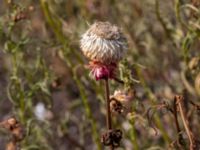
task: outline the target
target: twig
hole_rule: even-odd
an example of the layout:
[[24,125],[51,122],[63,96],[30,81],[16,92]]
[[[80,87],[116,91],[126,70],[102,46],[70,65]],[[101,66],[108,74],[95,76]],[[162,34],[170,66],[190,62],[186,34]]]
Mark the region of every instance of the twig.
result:
[[149,108],[146,113],[147,113],[147,118],[149,123],[154,130],[155,131],[155,135],[157,135],[158,132],[156,128],[157,128],[155,124],[154,124],[152,120],[153,120],[153,116],[156,112],[157,111],[153,111],[152,115],[150,115],[150,111],[153,109],[160,110],[164,108],[165,108],[172,113],[173,113],[173,111],[166,102],[161,103],[163,104],[159,104]]
[[123,83],[125,82],[116,77],[113,77],[113,79],[117,82],[121,84],[125,84]]
[[153,115],[155,114],[155,110],[152,114],[151,116],[150,113],[151,109],[152,110],[151,106],[147,111],[147,118],[148,122],[151,127],[155,132],[155,135],[159,134],[158,133],[156,125],[154,124],[152,120],[153,120]]
[[177,110],[177,100],[175,96],[174,101],[173,108],[174,106],[173,110],[173,114],[175,119],[175,123],[178,135],[178,144],[181,144],[182,146],[183,142],[183,138],[181,132],[180,126],[178,121]]
[[181,79],[186,89],[191,95],[195,95],[195,93],[196,95],[195,90],[192,86],[188,81],[185,75],[185,72],[181,72]]
[[200,110],[200,105],[193,102],[194,101],[189,101],[189,103],[190,103],[198,110]]
[[182,97],[184,96],[175,96],[176,101],[179,109],[181,118],[183,122],[184,127],[186,131],[187,135],[189,139],[190,145],[190,150],[195,150],[196,145],[195,144],[193,137],[194,137],[193,134],[190,129],[188,124],[189,124],[185,114],[183,110],[182,102],[184,98]]

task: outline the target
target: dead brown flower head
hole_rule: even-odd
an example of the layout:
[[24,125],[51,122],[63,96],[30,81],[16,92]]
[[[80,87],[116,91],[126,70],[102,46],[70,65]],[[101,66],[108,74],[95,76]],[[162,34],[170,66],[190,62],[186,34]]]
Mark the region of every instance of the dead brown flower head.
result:
[[130,90],[116,90],[112,96],[110,96],[110,101],[111,99],[110,103],[111,111],[114,113],[120,114],[124,112],[130,111],[133,99],[134,99],[135,95],[135,91],[132,89],[128,89]]

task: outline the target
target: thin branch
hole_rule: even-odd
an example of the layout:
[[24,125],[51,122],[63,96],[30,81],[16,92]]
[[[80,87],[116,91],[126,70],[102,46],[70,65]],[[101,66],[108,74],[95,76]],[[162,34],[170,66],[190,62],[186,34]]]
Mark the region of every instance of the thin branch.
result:
[[182,102],[184,98],[182,97],[184,96],[175,96],[176,101],[179,109],[181,118],[183,122],[184,127],[186,131],[187,135],[189,139],[190,145],[190,150],[195,150],[196,145],[195,144],[193,137],[194,137],[192,132],[191,131],[189,127],[189,124],[183,109]]
[[117,82],[121,84],[125,84],[123,83],[125,82],[120,79],[116,77],[112,78]]
[[195,110],[200,110],[200,105],[193,102],[194,101],[189,101],[189,103],[190,103],[197,109]]
[[181,144],[182,146],[183,142],[183,138],[181,132],[180,126],[178,121],[177,108],[177,100],[175,96],[174,100],[174,104],[173,105],[174,109],[173,110],[173,114],[175,119],[175,123],[178,135],[178,144]]

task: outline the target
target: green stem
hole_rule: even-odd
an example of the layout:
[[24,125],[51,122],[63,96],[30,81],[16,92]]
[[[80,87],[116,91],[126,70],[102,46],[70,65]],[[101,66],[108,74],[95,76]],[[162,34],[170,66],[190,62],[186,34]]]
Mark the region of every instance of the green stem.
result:
[[132,127],[130,133],[130,137],[133,143],[134,150],[139,150],[139,147],[137,141],[137,136],[134,124],[135,124],[135,121],[133,117],[130,121],[130,122],[132,126],[130,127]]

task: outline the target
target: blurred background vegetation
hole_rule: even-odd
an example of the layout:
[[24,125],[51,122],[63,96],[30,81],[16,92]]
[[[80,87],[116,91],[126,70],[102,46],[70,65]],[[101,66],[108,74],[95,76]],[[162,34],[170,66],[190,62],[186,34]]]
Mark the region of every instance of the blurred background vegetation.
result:
[[[194,0],[72,0],[0,0],[0,121],[14,115],[26,128],[26,137],[20,144],[22,150],[97,150],[105,149],[100,142],[101,132],[105,130],[105,111],[104,90],[101,82],[96,82],[90,78],[88,70],[84,67],[87,63],[80,50],[79,41],[82,33],[95,21],[108,21],[121,27],[128,39],[129,47],[127,57],[120,63],[118,76],[127,83],[131,83],[133,78],[141,82],[133,84],[136,95],[132,102],[132,109],[128,117],[124,115],[113,117],[114,126],[123,129],[123,138],[120,149],[131,150],[178,149],[176,143],[178,136],[173,115],[167,108],[172,107],[174,96],[179,93],[185,97],[184,108],[191,128],[197,141],[200,133],[199,115],[200,91],[200,0]],[[0,150],[4,150],[9,136],[4,130],[0,130]],[[182,148],[188,149],[189,142],[182,123],[179,118],[181,130],[185,144]],[[112,82],[111,94],[114,90],[125,87]]]

